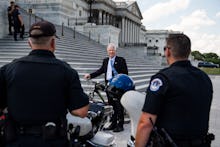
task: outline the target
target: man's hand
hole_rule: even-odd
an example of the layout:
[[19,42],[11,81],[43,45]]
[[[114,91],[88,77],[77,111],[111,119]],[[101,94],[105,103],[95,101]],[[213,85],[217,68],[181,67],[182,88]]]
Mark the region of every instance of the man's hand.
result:
[[90,74],[85,74],[84,77],[86,79],[90,79],[91,78]]

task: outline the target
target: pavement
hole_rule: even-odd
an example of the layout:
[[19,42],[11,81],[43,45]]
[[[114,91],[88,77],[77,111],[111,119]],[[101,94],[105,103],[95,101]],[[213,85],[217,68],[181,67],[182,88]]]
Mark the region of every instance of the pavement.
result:
[[[219,147],[220,145],[220,76],[210,76],[211,80],[212,80],[214,93],[213,94],[213,98],[210,115],[210,120],[209,124],[210,124],[209,132],[211,132],[215,134],[215,139],[212,143],[212,147]],[[111,131],[108,132],[114,134],[116,142],[117,147],[127,147],[127,142],[130,137],[130,123],[124,125],[124,130],[123,132],[115,133]]]
[[210,132],[211,132],[215,134],[215,139],[212,143],[212,147],[219,147],[220,145],[220,76],[210,76],[211,79],[213,84],[213,91],[214,91],[213,95],[213,99],[211,108],[210,119],[209,125],[210,129],[209,128]]

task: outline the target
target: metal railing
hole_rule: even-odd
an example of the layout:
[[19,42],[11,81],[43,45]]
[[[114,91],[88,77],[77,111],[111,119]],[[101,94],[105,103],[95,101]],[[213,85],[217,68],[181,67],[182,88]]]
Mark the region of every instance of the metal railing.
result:
[[34,14],[32,14],[32,9],[24,10],[26,9],[20,8],[20,10],[23,20],[26,30],[30,28],[31,24],[32,24],[38,21],[43,21],[44,19],[43,18],[38,16]]

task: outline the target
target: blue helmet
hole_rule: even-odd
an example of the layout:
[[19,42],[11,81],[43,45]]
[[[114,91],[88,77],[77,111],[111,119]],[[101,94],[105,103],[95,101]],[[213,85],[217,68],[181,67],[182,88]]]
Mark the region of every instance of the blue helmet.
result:
[[107,92],[112,96],[110,97],[121,98],[121,96],[127,91],[136,89],[135,88],[135,86],[133,81],[128,75],[124,74],[119,74],[115,76],[109,83],[108,87],[107,88]]

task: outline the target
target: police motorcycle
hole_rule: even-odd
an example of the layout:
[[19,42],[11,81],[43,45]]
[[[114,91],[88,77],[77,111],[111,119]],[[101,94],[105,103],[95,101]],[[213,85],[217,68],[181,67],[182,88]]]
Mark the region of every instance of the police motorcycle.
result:
[[[105,102],[101,94],[100,95],[100,91],[105,91],[106,87],[102,84],[97,82],[91,81],[94,83],[95,87],[93,91],[89,94],[90,104],[89,110],[88,112],[88,116],[84,118],[79,118],[81,117],[74,116],[69,113],[66,115],[68,127],[68,138],[70,141],[70,147],[112,147],[116,146],[115,141],[114,135],[111,134],[103,131],[104,126],[109,122],[110,118],[113,113],[113,107]],[[94,97],[94,93],[98,94],[98,99]]]
[[[70,115],[72,114],[67,114],[67,118],[69,129],[69,137],[72,142],[72,146],[85,146],[94,147],[101,146],[105,147],[116,146],[114,136],[111,134],[103,131],[104,128],[106,124],[109,124],[109,118],[113,113],[113,107],[109,105],[107,105],[98,90],[102,91],[106,91],[109,95],[111,97],[116,101],[120,103],[120,99],[123,94],[127,91],[135,89],[134,88],[134,83],[132,79],[128,76],[124,74],[118,74],[110,81],[107,87],[106,87],[101,84],[96,82],[92,82],[95,84],[95,88],[93,92],[97,93],[102,102],[98,102],[93,99],[90,102],[90,106],[88,114],[88,117],[84,118],[81,118]],[[94,94],[95,93],[91,93],[93,98]]]

